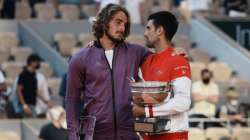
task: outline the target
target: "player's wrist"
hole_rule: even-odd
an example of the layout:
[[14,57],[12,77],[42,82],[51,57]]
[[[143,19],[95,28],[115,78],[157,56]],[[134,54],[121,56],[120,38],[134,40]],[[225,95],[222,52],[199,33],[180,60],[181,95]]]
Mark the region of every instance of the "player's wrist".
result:
[[23,104],[23,109],[27,109],[28,107],[28,105],[27,104]]

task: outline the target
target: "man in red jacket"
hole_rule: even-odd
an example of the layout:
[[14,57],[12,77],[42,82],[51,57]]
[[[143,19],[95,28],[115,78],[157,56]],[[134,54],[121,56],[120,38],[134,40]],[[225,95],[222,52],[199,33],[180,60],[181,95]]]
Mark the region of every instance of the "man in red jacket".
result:
[[[134,116],[139,117],[143,116],[147,117],[151,117],[168,116],[170,119],[170,131],[167,131],[160,134],[144,135],[144,140],[188,140],[188,114],[187,112],[190,106],[191,102],[190,94],[191,88],[191,75],[189,63],[185,57],[180,55],[172,56],[173,49],[171,40],[176,32],[178,27],[178,23],[174,15],[169,12],[164,11],[153,14],[149,16],[148,21],[144,35],[147,42],[147,46],[155,48],[156,53],[149,55],[144,62],[142,66],[142,73],[144,80],[148,81],[152,81],[171,82],[173,85],[173,97],[168,100],[166,99],[163,103],[152,106],[146,107],[142,107],[138,105],[134,105],[133,110]],[[150,97],[146,95],[142,97],[149,101]],[[151,97],[152,102],[159,102],[157,101],[153,101],[157,99]]]

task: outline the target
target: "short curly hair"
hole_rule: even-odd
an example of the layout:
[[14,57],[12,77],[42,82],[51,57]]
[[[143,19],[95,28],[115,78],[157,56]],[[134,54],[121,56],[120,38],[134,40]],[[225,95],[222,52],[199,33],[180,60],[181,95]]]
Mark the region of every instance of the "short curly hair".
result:
[[93,34],[96,38],[97,39],[101,38],[105,32],[108,28],[109,23],[112,18],[116,13],[120,11],[124,12],[127,17],[128,20],[125,26],[125,30],[124,37],[126,38],[130,33],[130,16],[127,10],[123,7],[119,5],[113,4],[109,4],[101,10],[98,14],[96,18],[96,19],[93,24],[92,29]]

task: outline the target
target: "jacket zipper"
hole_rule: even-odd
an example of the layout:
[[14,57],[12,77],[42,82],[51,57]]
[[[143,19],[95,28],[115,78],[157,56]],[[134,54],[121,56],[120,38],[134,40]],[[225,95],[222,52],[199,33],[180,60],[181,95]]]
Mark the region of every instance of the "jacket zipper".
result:
[[117,137],[117,121],[116,112],[116,108],[115,104],[116,106],[115,97],[114,83],[113,72],[114,64],[115,52],[113,48],[113,53],[114,51],[113,55],[112,64],[112,69],[109,63],[105,54],[105,49],[104,51],[105,59],[109,67],[111,74],[112,89],[112,98],[113,112],[114,126],[115,140]]

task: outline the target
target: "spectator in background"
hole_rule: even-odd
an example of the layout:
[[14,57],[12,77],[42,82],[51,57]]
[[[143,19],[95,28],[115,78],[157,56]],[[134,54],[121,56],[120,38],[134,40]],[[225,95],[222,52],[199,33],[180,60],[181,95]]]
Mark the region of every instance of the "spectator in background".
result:
[[1,16],[3,18],[10,19],[14,19],[15,17],[15,6],[16,0],[0,0],[0,4],[2,5]]
[[51,122],[50,122],[42,127],[39,135],[39,139],[42,140],[68,140],[67,128],[66,119],[66,114],[64,109],[60,106],[55,106],[48,111],[46,115],[47,117]]
[[22,113],[23,117],[36,117],[37,114],[35,108],[37,102],[36,100],[38,96],[45,104],[50,105],[51,105],[50,101],[46,100],[44,96],[39,92],[38,87],[38,82],[36,76],[36,72],[40,67],[40,62],[41,60],[39,56],[35,54],[33,54],[29,56],[27,60],[27,67],[25,67],[18,77],[17,84],[17,94],[19,103],[22,107],[23,111]]
[[203,69],[201,73],[201,81],[194,82],[192,86],[192,91],[193,107],[191,112],[194,114],[193,117],[197,116],[197,117],[201,116],[206,117],[215,117],[216,109],[216,105],[218,101],[219,93],[219,89],[217,84],[212,81],[211,80],[212,76],[212,72],[207,69]]
[[111,4],[120,4],[120,0],[95,0],[98,4],[99,2],[100,7],[99,5],[99,10],[106,6],[106,5]]
[[130,13],[131,19],[131,23],[136,24],[141,24],[142,19],[141,18],[143,14],[143,4],[144,0],[123,0],[125,7],[128,11]]
[[225,10],[225,14],[230,16],[233,17],[246,17],[247,5],[247,0],[225,0],[223,5],[224,5]]
[[226,119],[230,120],[232,125],[236,125],[237,124],[242,125],[243,123],[243,116],[244,116],[240,111],[239,107],[240,107],[238,100],[239,95],[236,91],[234,87],[229,87],[226,94],[226,99],[227,99],[225,103],[221,106],[219,110],[219,114],[220,118]]
[[[42,73],[36,72],[36,76],[38,84],[38,92],[42,94],[44,96],[45,100],[49,101],[50,99],[50,97],[48,89],[48,84],[46,78]],[[48,110],[49,106],[45,103],[38,97],[37,96],[37,101],[35,109],[37,114],[37,117],[42,118],[46,117],[45,116],[45,114]]]
[[32,10],[32,17],[35,17],[36,13],[35,15],[35,9],[34,8],[35,4],[40,3],[44,3],[47,1],[45,0],[28,0],[30,6]]
[[28,0],[30,5],[33,10],[35,5],[37,3],[45,3],[47,1],[45,0]]
[[[21,118],[22,116],[22,106],[20,106],[17,95],[16,91],[17,87],[18,77],[17,77],[12,87],[12,92],[10,96],[8,110],[8,118]],[[36,72],[36,76],[38,87],[38,91],[43,95],[46,100],[50,100],[50,96],[49,94],[47,82],[45,77],[42,73]],[[38,96],[37,99],[36,97],[37,101],[35,108],[35,111],[37,115],[37,117],[42,118],[44,118],[47,111],[49,107],[49,106],[42,101]]]
[[6,81],[5,83],[5,78],[1,70],[0,73],[0,118],[4,118],[5,116],[5,110],[7,99],[7,95],[6,97],[4,93],[6,92],[7,88]]

